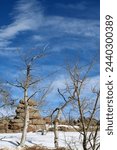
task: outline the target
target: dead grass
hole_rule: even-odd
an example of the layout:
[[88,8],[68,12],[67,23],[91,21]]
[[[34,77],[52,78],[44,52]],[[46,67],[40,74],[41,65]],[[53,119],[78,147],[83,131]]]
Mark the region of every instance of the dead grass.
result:
[[[69,150],[67,149],[62,147],[58,149],[50,149],[45,147],[37,146],[33,146],[31,147],[27,147],[20,149],[23,150]],[[1,149],[0,150],[9,150],[11,149],[3,148]]]
[[60,147],[62,148],[56,149],[49,149],[45,147],[35,146],[31,146],[33,147],[28,147],[23,150],[65,150],[67,149]]

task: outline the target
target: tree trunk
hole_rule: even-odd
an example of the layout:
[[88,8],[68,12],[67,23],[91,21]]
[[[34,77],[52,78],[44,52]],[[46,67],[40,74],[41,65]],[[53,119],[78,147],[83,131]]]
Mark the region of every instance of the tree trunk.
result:
[[57,113],[57,115],[54,121],[54,140],[55,148],[58,148],[59,147],[58,138],[58,122],[60,118],[61,114],[61,110],[62,111],[60,107]]
[[24,99],[25,109],[24,114],[25,112],[24,123],[22,134],[20,145],[20,146],[24,146],[25,144],[27,133],[28,126],[29,122],[29,110],[28,106],[29,108],[28,103],[27,98],[28,100],[27,94],[27,90],[25,90],[24,95]]
[[83,141],[83,150],[87,150],[87,145],[86,140],[86,136],[84,134]]
[[54,140],[55,148],[58,148],[59,147],[58,140],[58,120],[55,120],[54,123]]

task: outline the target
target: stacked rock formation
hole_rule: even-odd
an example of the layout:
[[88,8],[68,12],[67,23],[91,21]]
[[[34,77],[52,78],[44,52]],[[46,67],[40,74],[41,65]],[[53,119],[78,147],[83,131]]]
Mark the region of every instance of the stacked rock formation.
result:
[[0,120],[0,133],[7,133],[8,132],[8,128],[9,120],[8,118],[4,118]]
[[[29,109],[29,121],[28,132],[32,131],[33,132],[41,130],[44,130],[45,128],[45,121],[41,118],[37,109],[36,110],[37,103],[35,101],[31,100],[28,101]],[[8,127],[8,129],[12,130],[14,132],[21,132],[23,128],[24,123],[23,125],[23,123],[25,114],[24,112],[25,104],[24,106],[24,101],[22,100],[20,100],[20,102],[16,110],[16,117],[15,115],[14,119],[10,120]]]

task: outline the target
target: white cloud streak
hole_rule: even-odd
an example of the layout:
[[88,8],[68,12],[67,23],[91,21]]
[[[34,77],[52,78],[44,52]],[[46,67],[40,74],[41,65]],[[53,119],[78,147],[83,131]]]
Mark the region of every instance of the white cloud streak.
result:
[[95,20],[87,20],[72,18],[63,17],[59,17],[55,16],[57,17],[49,17],[45,18],[46,22],[47,23],[42,26],[45,27],[47,29],[49,28],[50,30],[57,31],[55,33],[58,31],[60,35],[61,32],[65,34],[65,33],[70,34],[76,35],[80,35],[88,37],[95,37],[93,36],[99,37],[99,21]]
[[87,8],[87,4],[86,1],[81,1],[83,2],[79,2],[76,4],[77,3],[73,4],[66,4],[68,5],[59,3],[55,6],[58,6],[64,9],[71,9],[84,10]]
[[[56,16],[45,16],[43,12],[44,12],[44,10],[40,3],[36,0],[31,1],[31,0],[27,1],[23,0],[21,0],[16,3],[16,5],[14,9],[12,18],[13,22],[7,26],[4,26],[0,28],[0,49],[4,49],[9,47],[11,46],[13,42],[12,40],[16,38],[20,33],[28,31],[36,31],[33,33],[37,33],[35,35],[33,34],[31,40],[38,44],[38,42],[42,41],[44,42],[45,41],[49,42],[53,38],[64,38],[64,36],[77,38],[80,36],[90,38],[99,38],[99,21],[95,20],[85,20],[81,19],[64,17]],[[70,47],[68,43],[63,43],[58,47],[57,45],[52,48],[52,51],[60,51],[64,48]],[[76,42],[70,42],[70,45],[74,44],[73,48],[75,49],[79,49],[80,45]],[[80,5],[84,6],[87,5],[83,3],[78,5],[81,7]],[[4,53],[0,52],[0,55],[4,55]],[[72,7],[73,9],[73,6],[69,6],[67,7]]]
[[0,47],[6,46],[5,47],[10,44],[10,40],[12,39],[21,32],[26,31],[36,30],[41,24],[43,19],[42,10],[40,4],[35,0],[31,1],[30,0],[27,4],[26,1],[22,0],[18,2],[14,10],[15,17],[14,15],[13,20],[13,22],[7,26],[2,27],[0,30]]

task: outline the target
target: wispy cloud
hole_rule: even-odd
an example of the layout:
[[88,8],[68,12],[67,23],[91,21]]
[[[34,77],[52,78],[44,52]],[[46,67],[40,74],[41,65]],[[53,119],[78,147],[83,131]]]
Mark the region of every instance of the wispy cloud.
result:
[[26,1],[22,0],[20,0],[16,5],[14,11],[15,16],[14,14],[12,21],[13,19],[13,22],[7,26],[5,26],[0,29],[0,47],[6,46],[5,47],[9,45],[11,43],[10,39],[11,40],[15,37],[20,33],[24,31],[28,31],[35,30],[41,25],[43,16],[42,15],[42,10],[40,5],[36,0],[30,1],[27,3]]
[[86,1],[81,1],[83,2],[79,2],[76,4],[77,3],[73,4],[63,4],[59,3],[55,5],[65,9],[71,9],[84,10],[87,8],[87,4]]
[[[9,56],[13,56],[17,54],[13,52],[17,50],[17,43],[13,48],[13,39],[17,39],[17,36],[21,34],[20,33],[28,31],[34,31],[29,36],[25,36],[21,39],[24,44],[25,37],[26,39],[30,38],[30,42],[25,43],[25,45],[28,44],[31,46],[39,46],[37,45],[46,40],[48,44],[49,42],[49,48],[52,52],[56,52],[60,53],[62,50],[67,50],[72,51],[73,55],[73,56],[77,56],[84,57],[83,61],[85,58],[86,54],[90,49],[90,54],[88,54],[88,58],[93,56],[91,55],[97,51],[95,50],[99,48],[99,20],[92,20],[66,17],[54,16],[49,16],[44,14],[44,9],[39,2],[39,1],[35,0],[31,0],[27,1],[23,0],[19,0],[14,7],[14,10],[12,16],[12,23],[6,26],[0,28],[0,55]],[[86,5],[83,1],[83,3],[77,5],[81,5],[85,7]],[[75,5],[73,4],[67,7],[75,7]],[[64,51],[63,55],[67,55],[65,51]],[[56,61],[58,57],[59,56],[56,56]],[[77,52],[73,53],[73,50]],[[61,58],[58,59],[63,61]],[[71,53],[69,53],[70,57]],[[33,45],[32,43],[33,40]]]
[[[0,46],[2,49],[5,45],[6,48],[8,44],[9,45],[11,42],[11,41],[4,38],[0,37]],[[1,32],[0,31],[0,33],[1,33]]]
[[[99,40],[99,21],[97,20],[87,20],[70,18],[66,17],[50,16],[46,16],[44,17],[46,24],[44,22],[42,27],[41,25],[39,32],[32,36],[32,39],[36,42],[44,41],[48,41],[50,43],[51,51],[55,51],[59,52],[63,50],[68,48],[73,50],[83,49],[85,50],[90,47],[95,50],[96,49],[98,44],[97,43]],[[85,41],[85,45],[84,43]]]
[[39,35],[34,35],[33,37],[32,35],[33,40],[37,41],[41,41],[45,40],[44,37],[43,37]]
[[[66,33],[66,34],[75,35],[79,35],[89,37],[99,37],[99,21],[95,20],[89,20],[77,19],[65,17],[57,17],[59,16],[53,17],[48,17],[50,16],[46,17],[45,16],[46,24],[43,24],[43,28],[47,31],[48,29],[48,33],[50,29],[50,32],[54,33],[54,35],[52,33],[52,36],[58,35],[58,36],[62,35]],[[60,34],[56,34],[56,32],[58,33]],[[51,38],[51,35],[50,36]]]
[[11,58],[18,56],[19,56],[19,54],[17,50],[18,50],[18,47],[10,47],[8,46],[7,48],[7,44],[9,44],[9,42],[3,42],[3,46],[0,46],[0,56],[9,57],[7,58],[13,57]]
[[[49,42],[50,43],[51,51],[55,51],[59,52],[63,50],[64,49],[68,49],[76,50],[80,49],[80,50],[84,49],[85,50],[90,47],[95,50],[96,49],[98,44],[97,43],[99,40],[99,21],[97,20],[87,20],[70,18],[66,17],[62,17],[54,16],[55,17],[46,16],[45,19],[46,25],[44,22],[43,25],[44,26],[40,27],[39,33],[38,31],[35,35],[33,35],[32,39],[36,42],[44,41],[44,40]],[[84,43],[85,41],[85,45]]]
[[83,89],[83,95],[90,96],[91,96],[92,91],[93,89],[98,90],[100,89],[100,76],[98,75],[96,76],[95,76],[87,78],[86,83],[85,81],[85,85]]
[[[78,41],[76,39],[76,44],[74,39],[72,40],[72,37],[77,38],[81,36],[83,37],[90,38],[99,38],[99,21],[95,20],[86,20],[74,18],[55,16],[48,16],[43,14],[44,9],[39,2],[40,1],[34,0],[33,1],[29,0],[28,2],[24,0],[21,0],[17,2],[13,12],[12,19],[12,23],[6,26],[1,27],[0,30],[0,46],[2,49],[12,45],[13,41],[13,39],[17,38],[16,36],[20,35],[20,33],[28,31],[35,31],[32,36],[32,41],[33,39],[35,45],[42,41],[46,41],[50,43],[54,38],[58,38],[60,39],[64,38],[64,41],[67,41],[63,43],[58,47],[53,47],[54,51],[58,49],[59,49],[60,52],[62,49],[62,44],[65,49],[70,40],[71,41],[73,41],[74,49],[79,47]],[[80,8],[84,8],[86,4],[83,2],[78,4]],[[76,7],[76,5],[71,4],[67,6],[70,7]],[[71,39],[65,39],[65,37],[69,37]],[[73,42],[69,43],[72,44],[72,43]]]
[[[89,77],[87,79],[84,83],[83,93],[87,95],[87,93],[92,92],[90,91],[94,88],[99,89],[100,83],[100,78],[98,74],[97,76]],[[68,83],[70,83],[70,79],[68,75],[60,75],[56,78],[58,78],[58,80],[55,80],[53,83],[53,88],[57,90],[59,88],[60,89],[64,89],[66,87],[65,84],[66,83],[70,84]]]
[[1,108],[0,111],[0,117],[3,117],[8,116],[6,117],[11,116],[15,115],[15,109],[17,108],[6,107],[5,108]]

